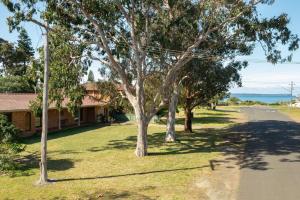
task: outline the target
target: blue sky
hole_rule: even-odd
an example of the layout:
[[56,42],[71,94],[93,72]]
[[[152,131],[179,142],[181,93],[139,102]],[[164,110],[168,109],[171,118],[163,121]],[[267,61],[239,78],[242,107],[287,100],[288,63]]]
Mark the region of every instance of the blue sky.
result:
[[[273,65],[265,62],[265,58],[261,48],[257,47],[254,52],[254,54],[246,58],[249,62],[249,66],[241,72],[243,80],[243,87],[239,88],[235,87],[231,89],[231,93],[287,93],[286,88],[288,88],[291,81],[296,82],[296,88],[295,93],[300,95],[300,50],[294,51],[293,63]],[[300,0],[276,0],[272,6],[266,6],[260,7],[260,12],[263,17],[271,17],[282,13],[286,13],[289,15],[290,21],[289,27],[293,33],[300,35]],[[17,32],[9,33],[6,23],[6,19],[9,15],[8,11],[0,4],[0,37],[15,43],[18,36]],[[36,25],[26,23],[24,26],[31,37],[34,49],[42,44],[41,30]],[[99,77],[98,66],[94,64],[91,68],[94,72],[96,78]],[[282,51],[286,53],[285,48],[282,47]],[[253,61],[257,60],[261,61],[258,63]]]
[[[295,93],[300,95],[300,50],[295,51],[293,54],[293,63],[281,64],[273,65],[269,63],[256,63],[250,61],[261,60],[265,60],[264,54],[261,48],[258,46],[255,50],[253,55],[246,58],[249,60],[249,66],[241,72],[243,79],[243,87],[239,88],[235,88],[231,89],[231,93],[287,93],[286,88],[290,87],[288,84],[293,80],[296,84],[296,88]],[[283,13],[287,13],[290,19],[289,27],[294,34],[300,35],[300,14],[299,10],[300,6],[300,0],[276,0],[272,6],[265,6],[261,7],[260,12],[263,16],[267,17],[271,17]],[[286,53],[285,48],[281,47],[282,51]]]

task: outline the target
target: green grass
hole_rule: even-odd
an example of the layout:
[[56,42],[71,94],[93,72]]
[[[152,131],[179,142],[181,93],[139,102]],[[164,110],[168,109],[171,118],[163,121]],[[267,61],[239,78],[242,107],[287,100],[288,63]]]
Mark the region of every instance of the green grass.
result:
[[33,185],[39,178],[38,159],[40,145],[37,137],[24,140],[27,147],[22,159],[22,168],[13,176],[0,176],[0,199],[103,199],[194,199],[200,197],[201,193],[195,186],[195,181],[202,173],[210,171],[209,160],[213,159],[220,155],[220,147],[227,145],[223,138],[226,133],[218,128],[234,124],[238,120],[242,118],[240,113],[229,108],[224,110],[212,111],[198,109],[195,114],[196,118],[204,116],[194,121],[194,127],[206,127],[201,129],[195,128],[195,134],[182,133],[182,126],[178,125],[178,143],[164,144],[165,126],[161,125],[151,124],[149,128],[149,156],[142,158],[135,157],[134,153],[136,137],[136,126],[132,124],[101,127],[97,126],[74,129],[49,134],[48,149],[48,156],[49,178],[57,180],[51,185],[40,187]]
[[287,115],[292,119],[298,122],[300,122],[300,108],[296,108],[285,106],[271,106],[274,108]]
[[[239,107],[235,107],[231,106],[232,107],[220,107],[216,110],[215,111],[206,109],[196,109],[198,110],[194,111],[193,126],[195,128],[221,128],[225,126],[231,125],[237,122],[237,121],[241,116],[239,112]],[[179,110],[179,113],[176,114],[176,125],[179,127],[183,127],[184,123],[184,115],[183,110]],[[166,119],[162,117],[161,124],[166,124]]]

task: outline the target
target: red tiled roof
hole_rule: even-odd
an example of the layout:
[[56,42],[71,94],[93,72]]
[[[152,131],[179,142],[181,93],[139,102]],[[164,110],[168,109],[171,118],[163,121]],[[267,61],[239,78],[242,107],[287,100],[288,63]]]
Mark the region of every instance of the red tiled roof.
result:
[[[86,91],[97,91],[98,89],[97,83],[94,83],[89,82],[82,84],[84,87]],[[121,84],[116,84],[116,90],[119,91],[124,91],[124,86]]]
[[[29,110],[30,102],[35,100],[37,96],[36,94],[26,93],[0,93],[0,112],[18,111],[25,110]],[[81,107],[98,106],[102,106],[106,104],[105,102],[100,102],[95,100],[91,97],[85,96],[82,103]],[[66,98],[63,102],[63,107],[66,107],[68,101]],[[48,107],[51,109],[55,108],[55,106],[56,105],[52,104]]]
[[98,90],[98,87],[96,83],[88,82],[86,83],[83,84],[83,85],[86,90],[87,91],[91,91]]

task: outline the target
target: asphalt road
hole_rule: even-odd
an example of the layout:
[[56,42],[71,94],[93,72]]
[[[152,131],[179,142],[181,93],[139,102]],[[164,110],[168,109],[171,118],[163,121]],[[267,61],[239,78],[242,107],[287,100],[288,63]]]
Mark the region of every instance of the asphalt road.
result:
[[237,200],[300,200],[300,124],[294,122],[284,115],[276,111],[269,108],[258,108],[249,107],[241,109],[248,117],[250,122],[238,127],[236,131],[244,132],[247,136],[247,142],[244,157],[241,162],[241,170],[240,183]]

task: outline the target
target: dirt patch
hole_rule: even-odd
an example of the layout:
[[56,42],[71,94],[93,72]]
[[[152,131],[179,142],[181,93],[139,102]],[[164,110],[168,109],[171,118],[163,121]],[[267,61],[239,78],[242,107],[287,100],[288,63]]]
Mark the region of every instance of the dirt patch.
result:
[[[228,141],[228,146],[222,148],[220,151],[223,152],[222,155],[215,159],[210,161],[210,170],[204,172],[197,178],[195,180],[193,185],[199,192],[199,196],[193,199],[210,200],[236,200],[239,186],[240,176],[240,162],[243,156],[244,148],[244,144],[246,140],[245,136],[239,133],[235,132],[235,133],[224,136],[224,140]],[[244,123],[248,121],[246,115],[241,115],[236,121],[236,123]]]
[[214,200],[235,200],[239,183],[240,174],[239,167],[237,163],[238,158],[235,154],[231,155],[226,154],[226,155],[221,156],[217,159],[211,161],[210,163],[211,167],[211,171],[203,174],[195,183],[196,187],[205,193],[205,198],[201,199]]

